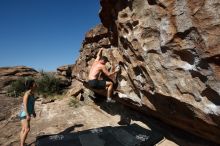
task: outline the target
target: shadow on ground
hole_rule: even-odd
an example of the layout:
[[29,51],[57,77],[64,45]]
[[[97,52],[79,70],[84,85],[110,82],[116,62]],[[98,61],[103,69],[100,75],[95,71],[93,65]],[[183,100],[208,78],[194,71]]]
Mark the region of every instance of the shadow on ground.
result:
[[150,146],[154,145],[163,139],[163,136],[160,134],[141,127],[140,126],[136,124],[131,124],[133,125],[124,126],[112,127],[110,126],[87,130],[79,132],[62,134],[52,135],[41,136],[37,138],[36,142],[36,146],[89,146]]
[[112,115],[120,115],[120,119],[122,119],[117,123],[120,125],[128,125],[133,121],[140,121],[147,125],[152,131],[159,133],[165,137],[165,138],[174,142],[178,145],[181,146],[218,146],[218,144],[216,144],[210,141],[208,141],[185,131],[181,129],[171,126],[161,121],[160,120],[145,114],[141,114],[141,112],[130,107],[124,105],[116,101],[115,103],[107,103],[105,97],[104,97],[97,95],[97,99],[93,99],[96,104],[103,110],[108,113]]

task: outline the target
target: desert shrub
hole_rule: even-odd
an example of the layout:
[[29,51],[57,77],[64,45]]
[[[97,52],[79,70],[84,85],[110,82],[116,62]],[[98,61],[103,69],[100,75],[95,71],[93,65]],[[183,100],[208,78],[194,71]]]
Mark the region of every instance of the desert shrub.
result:
[[60,84],[61,86],[61,80],[57,78],[56,78],[54,74],[41,72],[41,76],[36,80],[38,86],[37,89],[38,94],[45,95],[45,96],[52,95],[61,94],[61,89]]
[[9,86],[9,89],[8,87],[7,92],[8,96],[15,97],[17,97],[23,95],[23,92],[27,90],[26,82],[29,80],[35,80],[31,77],[22,77],[20,78],[19,78],[11,83]]
[[81,106],[80,102],[77,98],[73,97],[72,96],[69,102],[69,106],[72,107],[76,108],[80,106]]
[[55,77],[55,75],[51,73],[47,73],[43,71],[41,71],[41,76],[38,76],[40,77],[34,79],[33,77],[22,77],[15,81],[11,83],[7,91],[7,94],[10,96],[15,97],[22,96],[23,94],[27,89],[26,82],[29,80],[35,80],[36,84],[37,82],[37,87],[36,91],[38,95],[43,95],[43,97],[49,97],[60,94],[62,93],[61,84],[61,80]]

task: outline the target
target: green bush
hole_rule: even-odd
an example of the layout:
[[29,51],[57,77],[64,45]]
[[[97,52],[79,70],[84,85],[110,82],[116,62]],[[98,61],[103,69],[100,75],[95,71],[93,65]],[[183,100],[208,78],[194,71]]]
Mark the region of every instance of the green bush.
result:
[[11,84],[8,89],[7,94],[12,97],[16,97],[24,95],[23,94],[27,89],[25,85],[26,81],[29,80],[35,80],[37,84],[37,88],[36,90],[37,94],[42,95],[45,97],[53,96],[62,93],[61,84],[61,80],[55,77],[55,75],[48,73],[46,73],[42,71],[41,74],[41,76],[35,79],[32,77],[25,77],[27,78],[22,77],[15,81],[11,83]]
[[28,77],[24,78],[26,77],[22,77],[17,80],[12,82],[7,91],[8,96],[15,97],[21,96],[26,89],[26,84],[24,84],[28,81],[26,80],[33,80],[33,79],[32,77]]
[[39,77],[36,81],[38,86],[37,90],[38,94],[40,94],[46,96],[50,95],[54,95],[62,93],[62,92],[60,87],[61,83],[60,79],[56,78],[53,74],[42,72],[41,73],[41,77]]
[[77,98],[73,97],[72,96],[69,102],[69,106],[72,107],[76,108],[82,106],[84,104],[81,104],[81,103]]

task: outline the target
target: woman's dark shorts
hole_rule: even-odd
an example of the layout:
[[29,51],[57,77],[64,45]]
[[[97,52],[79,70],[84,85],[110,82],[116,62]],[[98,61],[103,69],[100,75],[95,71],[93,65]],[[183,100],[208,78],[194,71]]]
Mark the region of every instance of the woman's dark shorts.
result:
[[91,88],[98,89],[105,89],[106,85],[106,81],[104,80],[90,80],[89,79],[88,84]]

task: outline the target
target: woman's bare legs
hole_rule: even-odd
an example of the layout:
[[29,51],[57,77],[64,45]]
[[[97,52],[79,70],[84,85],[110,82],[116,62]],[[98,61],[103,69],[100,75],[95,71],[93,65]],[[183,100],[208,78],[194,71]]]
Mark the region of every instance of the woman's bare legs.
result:
[[20,133],[20,146],[24,146],[25,141],[30,130],[30,120],[24,119],[22,120],[21,121],[22,129]]

